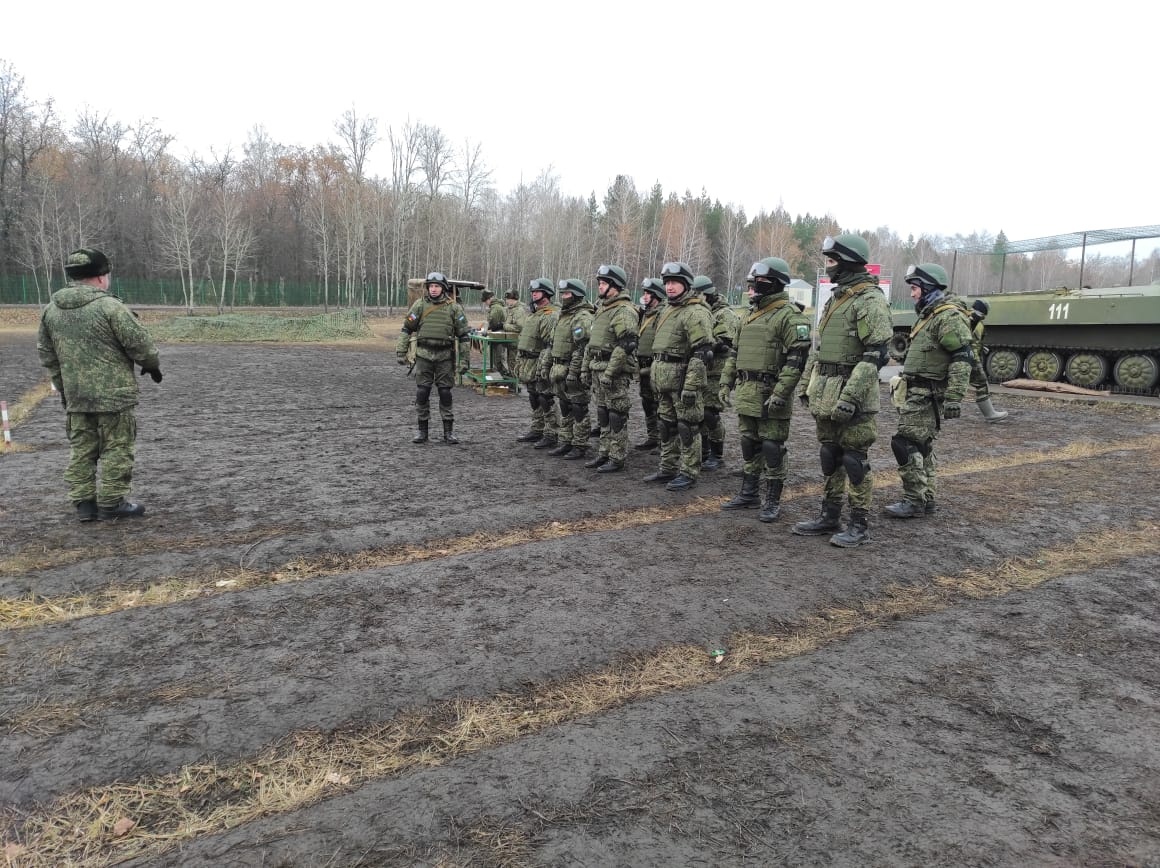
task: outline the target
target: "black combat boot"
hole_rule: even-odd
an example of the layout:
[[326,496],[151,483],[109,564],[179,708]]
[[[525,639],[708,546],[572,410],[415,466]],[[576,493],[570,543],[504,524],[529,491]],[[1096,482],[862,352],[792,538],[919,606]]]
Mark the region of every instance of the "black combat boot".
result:
[[604,474],[618,472],[622,471],[624,467],[624,462],[608,458],[604,463],[597,467],[597,472]]
[[584,462],[584,467],[591,469],[598,468],[610,459],[606,453],[598,453],[592,458]]
[[926,514],[924,505],[917,505],[908,500],[904,500],[887,505],[884,509],[885,514],[895,518],[907,518],[922,517]]
[[114,506],[98,506],[97,513],[98,519],[104,521],[140,517],[145,514],[145,507],[137,503],[122,500]]
[[925,515],[933,515],[937,513],[938,509],[937,502],[933,499],[925,501],[924,508]]
[[650,482],[667,482],[676,478],[678,473],[668,470],[662,468],[655,472],[644,477],[641,481]]
[[633,449],[644,451],[650,451],[657,448],[659,446],[659,442],[653,436],[648,436],[645,441],[635,444]]
[[770,523],[776,521],[780,514],[780,502],[784,484],[782,480],[769,480],[759,516],[759,520],[766,523]]
[[96,520],[98,516],[98,509],[95,500],[86,500],[75,503],[77,518],[79,522],[91,522]]
[[684,491],[689,489],[696,484],[696,478],[688,475],[682,472],[666,484],[665,488],[670,491]]
[[758,478],[756,474],[744,474],[740,492],[729,501],[722,505],[721,509],[736,509],[753,508],[758,505]]
[[543,432],[531,430],[516,438],[516,442],[525,443],[534,443],[540,440],[543,436]]
[[598,438],[601,433],[601,428],[598,426],[592,426],[589,431],[589,438]]
[[569,442],[565,441],[561,441],[556,447],[548,451],[549,456],[562,457],[566,456],[573,451],[573,445]]
[[586,444],[583,444],[578,446],[573,446],[572,450],[567,454],[563,456],[566,460],[582,460],[587,458],[588,454],[588,448]]
[[538,449],[547,449],[556,446],[558,441],[557,437],[555,434],[545,431],[539,440],[535,442],[533,448]]
[[792,528],[792,533],[799,535],[822,535],[840,529],[841,504],[823,501],[821,512],[818,518],[808,521],[802,521],[795,524]]
[[845,530],[832,536],[829,543],[836,546],[851,548],[870,542],[870,535],[868,529],[868,514],[866,510],[854,508],[851,512],[851,519]]
[[416,435],[412,440],[412,443],[418,444],[428,442],[429,436],[429,420],[425,419],[421,420],[418,420],[418,431]]
[[443,430],[444,428],[443,441],[451,445],[458,445],[460,441],[453,433],[453,420],[443,420]]
[[724,447],[724,441],[707,441],[708,454],[702,458],[702,469],[709,471],[714,471],[719,469],[725,465],[722,459]]

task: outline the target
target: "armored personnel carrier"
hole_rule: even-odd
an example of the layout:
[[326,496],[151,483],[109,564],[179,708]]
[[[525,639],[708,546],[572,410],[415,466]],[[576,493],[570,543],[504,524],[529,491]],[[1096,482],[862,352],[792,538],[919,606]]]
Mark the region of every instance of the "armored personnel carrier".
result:
[[[1044,381],[1065,381],[1088,389],[1109,388],[1121,393],[1155,395],[1160,378],[1160,285],[1073,290],[1062,289],[985,296],[990,309],[986,320],[984,368],[991,382],[1001,382],[1025,376]],[[911,311],[897,311],[894,315],[894,336],[891,342],[891,355],[902,357],[909,342],[909,331],[917,316]]]

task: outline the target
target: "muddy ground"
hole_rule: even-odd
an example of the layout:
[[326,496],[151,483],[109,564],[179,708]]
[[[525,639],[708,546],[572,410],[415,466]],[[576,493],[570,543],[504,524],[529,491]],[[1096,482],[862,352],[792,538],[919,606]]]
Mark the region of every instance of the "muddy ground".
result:
[[[778,524],[717,508],[740,482],[727,471],[708,474],[686,495],[641,482],[657,458],[633,452],[626,473],[603,476],[513,441],[528,425],[525,399],[455,390],[460,445],[413,446],[413,386],[383,340],[363,346],[163,346],[164,383],[142,382],[135,496],[149,508],[143,521],[78,524],[60,480],[67,455],[60,404],[46,399],[14,433],[22,451],[0,456],[0,601],[56,601],[121,593],[101,614],[0,626],[0,828],[11,864],[108,864],[132,857],[140,865],[1160,865],[1160,544],[1157,540],[1160,406],[1002,395],[1010,420],[987,426],[971,405],[938,442],[944,481],[937,516],[908,522],[872,515],[873,544],[849,551],[788,532],[793,522],[816,514],[821,486],[811,420],[794,419],[786,507]],[[238,787],[204,793],[190,811],[225,810],[218,825],[152,841],[165,818],[129,815],[130,831],[65,823],[72,850],[38,833],[42,819],[82,793],[141,788],[211,762],[226,769],[311,733],[323,741],[417,713],[441,720],[449,703],[538,696],[673,648],[695,678],[482,744],[431,762],[336,784],[305,807],[270,808],[258,819],[229,819]],[[43,380],[31,335],[5,333],[0,388],[10,403]],[[894,421],[884,412],[872,457],[879,508],[900,494],[889,443]],[[154,606],[123,595],[174,577],[205,591]],[[1062,558],[1063,568],[1008,592],[979,590],[988,578],[1049,570]],[[769,637],[785,652],[750,666],[742,659],[746,636]],[[897,605],[900,587],[944,594],[936,607]],[[812,643],[819,625],[849,616],[856,628]],[[250,587],[216,583],[259,574],[267,579]],[[739,462],[730,419],[729,467]]]

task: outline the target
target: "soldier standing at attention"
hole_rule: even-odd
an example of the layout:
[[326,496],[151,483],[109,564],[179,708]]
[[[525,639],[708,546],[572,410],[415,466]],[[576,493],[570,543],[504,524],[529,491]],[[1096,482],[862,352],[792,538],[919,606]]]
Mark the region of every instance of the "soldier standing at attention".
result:
[[396,348],[397,360],[400,365],[407,365],[406,354],[412,335],[416,335],[416,397],[418,432],[411,442],[424,443],[428,442],[430,412],[429,401],[432,385],[438,390],[440,415],[443,423],[444,441],[453,445],[460,442],[453,432],[452,388],[456,371],[455,362],[456,342],[459,350],[458,373],[463,374],[468,370],[470,356],[469,327],[463,308],[449,297],[449,281],[441,272],[431,272],[426,276],[425,296],[414,303],[405,318]]
[[630,407],[629,390],[637,364],[636,360],[638,319],[630,296],[621,294],[627,284],[627,274],[618,266],[601,265],[597,272],[597,292],[601,300],[601,305],[591,324],[589,341],[581,372],[581,381],[591,384],[597,410],[596,414],[600,430],[597,455],[585,463],[585,467],[594,468],[601,473],[622,471],[627,453],[628,434],[627,425]]
[[117,297],[110,293],[111,269],[107,256],[99,250],[84,247],[69,254],[65,266],[68,285],[54,293],[39,323],[37,347],[41,364],[47,368],[67,413],[66,432],[70,447],[69,463],[64,475],[79,522],[139,517],[145,515],[145,506],[128,501],[133,471],[136,424],[134,409],[138,402],[138,387],[132,366],[136,364],[158,384],[162,381],[158,351],[147,331]]
[[972,371],[971,332],[956,303],[946,296],[947,277],[944,269],[936,264],[925,263],[909,267],[906,278],[918,317],[912,328],[902,377],[905,384],[904,392],[894,391],[894,401],[899,413],[899,427],[891,442],[892,451],[898,463],[905,499],[885,507],[886,514],[898,518],[912,518],[936,512],[936,468],[934,446],[940,427],[940,418],[953,419],[961,417],[961,405]]
[[533,443],[535,449],[548,448],[557,445],[557,431],[559,424],[555,407],[555,397],[545,374],[541,373],[550,362],[551,337],[559,312],[550,304],[555,291],[548,278],[537,278],[530,282],[530,312],[524,321],[517,344],[518,376],[527,388],[532,412],[532,424],[529,431],[517,438],[518,442]]
[[552,334],[551,351],[551,364],[548,375],[560,404],[561,419],[559,443],[548,455],[572,459],[586,458],[589,433],[589,407],[592,390],[581,382],[581,370],[595,308],[586,299],[587,288],[583,281],[576,279],[560,280],[557,286],[561,304],[560,312]]
[[505,367],[507,375],[513,377],[518,377],[518,338],[528,314],[527,308],[520,304],[518,291],[509,288],[504,294],[505,316],[502,329],[509,338],[514,338],[515,342],[507,344],[503,348],[506,356]]
[[983,299],[976,299],[968,310],[968,326],[972,335],[972,351],[973,358],[970,384],[974,390],[976,404],[987,422],[996,422],[1008,417],[1008,411],[995,409],[989,393],[988,379],[983,366],[984,350],[985,319],[989,313],[989,305]]
[[[876,418],[880,405],[879,370],[886,358],[886,349],[893,332],[890,309],[875,276],[868,274],[869,244],[857,234],[842,234],[836,238],[826,237],[821,247],[827,276],[836,288],[824,307],[818,325],[818,346],[811,354],[798,394],[815,417],[821,467],[825,480],[821,514],[817,519],[794,524],[793,534],[820,535],[836,531],[829,540],[834,546],[853,547],[869,542],[868,517],[874,488],[867,453],[877,436]],[[842,503],[847,491],[851,512],[849,525],[841,531],[840,519]]]
[[661,272],[668,303],[660,317],[653,345],[652,379],[658,396],[659,433],[661,444],[660,468],[643,479],[647,482],[664,481],[669,491],[684,491],[695,485],[700,469],[700,428],[704,418],[703,390],[707,366],[712,361],[713,331],[712,318],[702,298],[692,291],[694,276],[688,265],[682,262],[671,262],[664,265]]
[[788,470],[785,443],[789,436],[794,394],[802,375],[810,350],[810,322],[789,297],[786,288],[791,279],[789,266],[782,258],[770,257],[754,263],[747,279],[751,311],[740,325],[735,350],[726,363],[720,387],[722,405],[735,383],[741,453],[744,461],[741,491],[723,509],[753,508],[758,504],[759,480],[765,479],[766,487],[759,518],[763,522],[773,522],[779,517],[781,498]]
[[483,289],[481,293],[481,303],[487,307],[487,319],[480,330],[490,332],[503,332],[506,316],[506,311],[503,304],[491,289]]
[[637,359],[639,368],[639,394],[646,427],[646,439],[634,447],[639,450],[650,451],[659,445],[658,432],[658,403],[651,376],[652,351],[657,325],[665,299],[664,284],[657,278],[648,278],[643,281],[639,315]]
[[703,395],[705,406],[701,448],[703,470],[714,471],[723,466],[723,458],[725,431],[722,414],[724,407],[720,400],[721,375],[727,360],[732,352],[740,320],[726,300],[721,298],[712,280],[706,276],[696,276],[693,290],[701,294],[710,311],[713,322],[713,358],[707,369],[707,377]]

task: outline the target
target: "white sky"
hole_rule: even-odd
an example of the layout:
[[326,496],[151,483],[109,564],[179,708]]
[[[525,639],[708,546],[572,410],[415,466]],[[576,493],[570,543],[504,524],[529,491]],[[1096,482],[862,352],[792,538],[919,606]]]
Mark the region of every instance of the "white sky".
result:
[[176,139],[171,151],[181,157],[231,147],[239,158],[251,127],[261,123],[276,142],[308,146],[337,140],[333,125],[348,108],[377,119],[384,139],[371,153],[370,172],[388,175],[386,129],[409,120],[439,126],[452,144],[477,143],[501,193],[551,167],[566,194],[601,197],[616,174],[630,175],[643,194],[658,180],[667,192],[689,190],[741,206],[751,215],[783,205],[790,214],[834,215],[846,230],[887,226],[902,236],[1004,231],[1012,241],[1079,230],[1160,224],[1160,183],[1156,155],[1158,4],[1123,0],[1062,4],[1033,0],[798,2],[758,0],[537,2],[436,0],[376,4],[337,0],[315,4],[209,0],[185,4],[69,1],[9,4],[0,38],[0,59],[12,62],[32,99],[52,98],[69,124],[85,106],[127,124],[152,118]]

